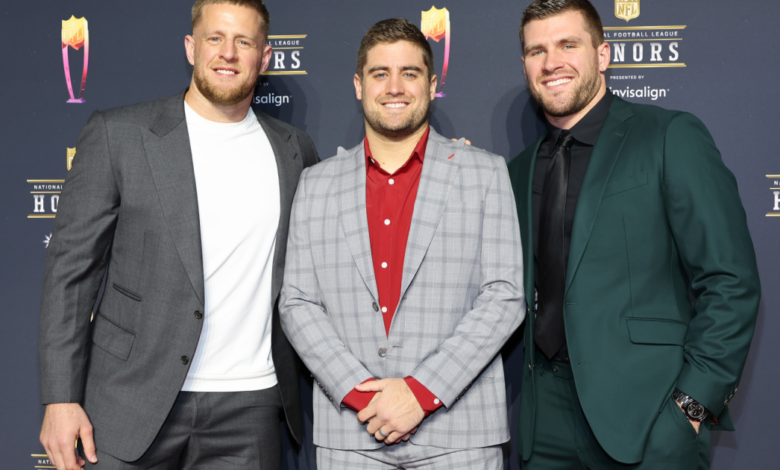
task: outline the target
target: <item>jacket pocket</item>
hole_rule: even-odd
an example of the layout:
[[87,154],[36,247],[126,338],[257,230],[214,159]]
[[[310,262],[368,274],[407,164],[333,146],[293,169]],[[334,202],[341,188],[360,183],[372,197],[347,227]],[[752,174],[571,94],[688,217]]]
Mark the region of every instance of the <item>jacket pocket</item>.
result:
[[141,301],[142,299],[140,295],[115,283],[112,283],[114,289],[116,290],[122,294],[136,301]]
[[112,355],[124,361],[129,357],[134,341],[135,335],[129,331],[122,328],[98,313],[94,316],[93,325],[92,340],[95,345]]
[[674,320],[630,317],[626,319],[631,342],[637,344],[684,345],[688,327],[683,323]]
[[627,191],[643,185],[647,184],[648,180],[647,173],[641,172],[625,177],[621,177],[614,180],[610,180],[607,184],[602,199],[609,197],[613,195]]

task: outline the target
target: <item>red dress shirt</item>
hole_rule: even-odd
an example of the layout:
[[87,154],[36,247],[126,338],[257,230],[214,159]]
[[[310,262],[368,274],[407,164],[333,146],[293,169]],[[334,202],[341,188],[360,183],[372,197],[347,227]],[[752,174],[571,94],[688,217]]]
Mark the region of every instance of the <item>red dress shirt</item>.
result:
[[[364,139],[366,159],[366,200],[368,225],[374,270],[385,329],[388,336],[394,314],[399,303],[405,254],[429,133],[427,129],[408,160],[392,174],[385,171],[372,157],[367,138]],[[410,376],[404,379],[419,402],[426,416],[443,405],[426,387]],[[366,407],[375,393],[353,390],[343,400],[344,405],[355,411],[359,411]],[[366,382],[376,379],[370,377]]]

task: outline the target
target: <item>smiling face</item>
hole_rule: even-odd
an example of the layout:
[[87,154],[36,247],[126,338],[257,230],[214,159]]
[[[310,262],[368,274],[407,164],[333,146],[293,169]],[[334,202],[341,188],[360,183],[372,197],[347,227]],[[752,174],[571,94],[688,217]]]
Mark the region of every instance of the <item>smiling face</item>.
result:
[[594,48],[591,35],[586,29],[582,14],[576,11],[569,11],[544,19],[531,21],[524,28],[525,47],[523,60],[524,72],[531,94],[540,105],[550,120],[583,114],[599,100],[606,90],[604,74],[609,64],[610,54],[609,44],[605,42]]
[[187,36],[185,42],[188,60],[194,66],[193,83],[198,92],[210,102],[219,106],[232,106],[251,99],[258,76],[266,70],[271,56],[271,47],[266,45],[266,37],[261,17],[258,12],[250,8],[228,4],[208,4],[203,8],[201,17],[191,36]]
[[379,134],[394,139],[404,138],[413,134],[427,123],[430,101],[434,99],[437,78],[434,74],[429,78],[422,51],[419,47],[406,40],[393,43],[381,43],[373,47],[368,51],[362,79],[356,73],[354,80],[357,99],[361,100],[367,127]]

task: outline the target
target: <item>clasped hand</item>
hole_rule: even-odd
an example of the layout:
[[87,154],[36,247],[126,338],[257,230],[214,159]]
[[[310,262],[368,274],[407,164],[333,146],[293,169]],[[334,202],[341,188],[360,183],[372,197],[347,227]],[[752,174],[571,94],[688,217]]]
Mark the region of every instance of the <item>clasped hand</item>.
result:
[[412,434],[416,433],[418,425],[422,422],[425,416],[424,411],[404,379],[398,378],[392,378],[368,382],[354,386],[356,390],[363,392],[376,392],[369,405],[357,414],[358,421],[362,423],[367,422],[367,432],[375,436],[378,441],[383,441],[388,445],[392,445],[400,440],[407,441]]

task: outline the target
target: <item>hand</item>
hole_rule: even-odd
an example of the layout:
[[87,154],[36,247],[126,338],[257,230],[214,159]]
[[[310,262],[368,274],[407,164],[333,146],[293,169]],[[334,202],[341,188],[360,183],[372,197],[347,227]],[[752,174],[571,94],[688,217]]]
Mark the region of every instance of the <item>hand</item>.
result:
[[[423,420],[425,416],[422,408],[411,390],[402,378],[393,378],[368,382],[355,386],[358,391],[365,392],[370,391],[379,392],[372,400],[367,407],[359,412],[357,417],[360,422],[368,422],[367,432],[375,436],[378,441],[384,441],[386,445],[391,445],[401,440],[406,440],[416,432],[418,426]],[[383,437],[379,432],[380,428],[387,437]]]
[[[697,434],[699,433],[701,422],[697,420],[693,420],[688,418],[688,420],[694,428]],[[682,412],[685,413],[680,404],[680,403],[675,400],[675,402]]]
[[[471,141],[467,139],[464,138],[465,143],[470,146],[472,145]],[[450,140],[455,141],[460,140],[458,139],[453,138]]]
[[91,463],[97,463],[97,459],[93,436],[93,429],[88,417],[80,405],[76,403],[47,404],[40,436],[40,441],[44,448],[52,465],[56,466],[57,470],[81,470],[86,463],[75,451],[75,441],[81,439],[85,454]]

